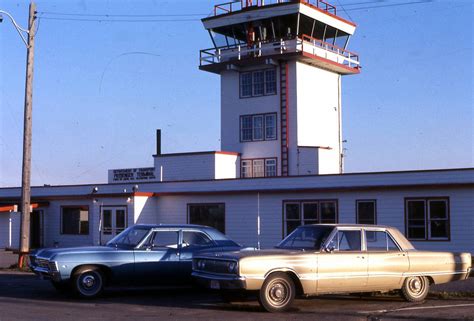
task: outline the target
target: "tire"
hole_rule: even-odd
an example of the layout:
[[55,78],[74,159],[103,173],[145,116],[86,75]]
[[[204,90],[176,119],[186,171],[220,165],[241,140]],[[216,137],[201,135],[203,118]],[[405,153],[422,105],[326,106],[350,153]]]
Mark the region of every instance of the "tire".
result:
[[410,302],[418,302],[422,301],[427,297],[429,290],[429,281],[426,277],[422,276],[414,276],[412,277],[407,277],[404,281],[403,285],[401,289],[401,296],[406,300]]
[[51,283],[56,290],[61,293],[64,293],[69,292],[70,288],[70,284],[65,282],[59,282],[51,281]]
[[98,267],[90,266],[81,268],[74,273],[72,285],[75,292],[78,296],[85,298],[93,298],[97,297],[101,295],[103,291],[105,280],[104,275]]
[[295,297],[295,285],[291,277],[284,273],[280,272],[276,272],[267,277],[264,282],[258,296],[258,300],[260,304],[266,311],[271,312],[280,312],[287,311],[291,306]]

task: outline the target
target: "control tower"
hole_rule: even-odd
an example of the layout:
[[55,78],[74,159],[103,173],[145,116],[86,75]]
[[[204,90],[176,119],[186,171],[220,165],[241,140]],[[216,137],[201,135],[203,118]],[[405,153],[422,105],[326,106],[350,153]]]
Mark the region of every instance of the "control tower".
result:
[[240,177],[251,177],[330,174],[343,173],[341,119],[341,76],[360,73],[359,56],[346,49],[357,25],[338,16],[336,7],[322,0],[242,0],[215,5],[212,16],[202,19],[203,25],[209,33],[214,47],[200,51],[200,69],[221,75],[221,149],[240,152]]

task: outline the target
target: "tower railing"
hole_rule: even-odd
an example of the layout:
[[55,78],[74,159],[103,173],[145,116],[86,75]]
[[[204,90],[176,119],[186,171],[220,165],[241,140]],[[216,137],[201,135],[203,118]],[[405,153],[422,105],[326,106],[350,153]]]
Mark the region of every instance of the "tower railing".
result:
[[301,37],[286,39],[282,39],[270,41],[258,41],[251,45],[244,44],[206,49],[200,51],[200,66],[210,65],[212,64],[236,61],[245,59],[279,55],[280,54],[301,53],[323,58],[347,67],[357,69],[360,67],[359,56],[355,53],[339,47],[333,44],[303,34]]
[[303,3],[317,8],[332,14],[337,15],[337,11],[336,7],[323,0],[237,0],[215,5],[214,8],[214,16],[217,16],[230,13],[239,11],[247,8],[256,7],[263,7],[269,5],[284,3]]

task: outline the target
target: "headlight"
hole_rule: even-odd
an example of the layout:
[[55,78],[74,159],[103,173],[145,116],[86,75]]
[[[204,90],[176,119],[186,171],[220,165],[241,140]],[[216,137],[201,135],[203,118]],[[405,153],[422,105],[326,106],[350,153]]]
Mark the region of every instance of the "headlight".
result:
[[228,265],[228,272],[231,273],[237,273],[237,268],[238,266],[236,262],[229,262]]

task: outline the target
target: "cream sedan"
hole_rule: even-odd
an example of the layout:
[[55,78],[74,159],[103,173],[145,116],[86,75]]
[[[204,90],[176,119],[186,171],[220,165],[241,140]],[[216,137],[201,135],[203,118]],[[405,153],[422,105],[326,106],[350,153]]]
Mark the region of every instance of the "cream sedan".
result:
[[315,295],[337,293],[372,292],[398,290],[404,299],[412,302],[424,300],[428,293],[430,284],[444,283],[468,278],[471,268],[471,255],[467,253],[459,253],[418,251],[396,228],[384,226],[362,225],[322,224],[300,226],[288,236],[273,250],[222,252],[196,256],[193,260],[193,275],[198,282],[209,288],[225,291],[234,290],[258,291],[258,299],[263,308],[271,312],[285,311],[290,307],[296,295]]

